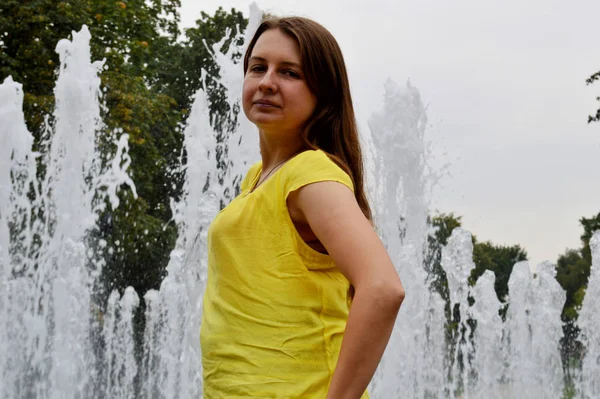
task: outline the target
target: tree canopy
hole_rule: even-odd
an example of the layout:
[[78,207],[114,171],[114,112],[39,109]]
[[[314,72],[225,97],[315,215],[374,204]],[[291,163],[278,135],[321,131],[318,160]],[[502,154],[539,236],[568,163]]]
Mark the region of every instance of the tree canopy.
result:
[[[587,80],[586,78],[586,83],[589,85],[593,84],[595,81],[600,80],[600,71],[599,71],[590,76]],[[595,122],[599,122],[600,120],[600,108],[595,112],[597,113],[588,116],[588,123]],[[596,100],[600,101],[600,96],[599,96],[595,98],[597,99]]]
[[[223,90],[216,80],[220,72],[210,53],[212,45],[245,29],[248,22],[240,11],[218,9],[213,16],[201,12],[194,26],[182,32],[179,26],[180,0],[133,0],[121,1],[85,0],[3,0],[0,4],[0,82],[10,75],[23,85],[26,122],[29,129],[39,141],[44,129],[44,116],[51,116],[54,105],[53,91],[58,71],[58,55],[55,51],[57,42],[87,24],[92,35],[91,48],[93,60],[105,59],[106,68],[101,75],[105,104],[104,117],[106,138],[117,128],[128,133],[132,163],[130,171],[140,197],[134,198],[129,191],[121,191],[121,206],[115,210],[109,209],[101,216],[98,237],[106,239],[104,278],[107,290],[132,286],[141,294],[159,285],[177,236],[176,228],[171,222],[170,199],[180,199],[184,174],[179,169],[182,151],[182,127],[188,115],[193,95],[201,86],[201,69],[207,72],[206,86],[212,104],[210,110],[217,132],[224,132],[230,114]],[[568,250],[557,260],[557,279],[568,294],[562,319],[574,320],[584,295],[591,264],[589,241],[594,230],[600,229],[600,214],[591,218],[582,218],[582,248]],[[488,241],[480,243],[474,235],[473,259],[476,265],[469,282],[473,285],[486,269],[496,274],[495,288],[499,299],[504,301],[508,292],[507,283],[514,264],[528,256],[520,245],[498,246]],[[447,281],[441,265],[441,251],[454,228],[461,226],[461,218],[452,214],[441,214],[429,219],[437,231],[429,238],[426,262],[432,285],[447,301]],[[600,79],[599,72],[587,79],[589,85]],[[600,109],[590,117],[589,122],[600,120]],[[227,51],[232,39],[227,39],[222,50]],[[234,60],[239,61],[242,54],[234,54]]]
[[[488,269],[496,275],[495,288],[499,300],[505,303],[508,293],[508,281],[514,264],[527,259],[527,253],[520,245],[506,246],[496,245],[489,241],[479,242],[476,236],[473,236],[473,261],[476,265],[469,278],[469,284],[474,285],[479,277]],[[442,296],[446,300],[450,299],[447,292],[447,282],[445,274],[441,266],[441,248],[446,245],[453,230],[462,225],[461,217],[451,213],[438,215],[431,218],[431,224],[436,230],[433,236],[429,238],[428,264],[432,278],[432,285]]]
[[564,254],[559,256],[556,267],[557,274],[556,277],[561,286],[565,289],[567,298],[562,316],[564,321],[569,322],[573,321],[577,318],[578,310],[582,304],[592,264],[590,241],[594,232],[600,229],[600,211],[598,214],[589,218],[583,217],[579,220],[584,232],[580,236],[582,247],[578,249],[567,249]]
[[51,115],[55,104],[53,91],[60,61],[55,50],[58,41],[87,25],[92,35],[90,46],[93,60],[106,60],[101,77],[105,107],[103,117],[105,130],[102,135],[107,141],[116,128],[128,133],[132,164],[129,172],[136,185],[138,199],[125,189],[120,192],[121,203],[118,209],[109,209],[101,215],[95,239],[104,238],[108,243],[102,255],[107,261],[102,273],[106,292],[132,286],[142,295],[149,289],[159,287],[177,236],[176,227],[171,222],[170,198],[179,199],[182,193],[183,175],[180,171],[182,148],[182,127],[189,113],[192,96],[200,87],[201,69],[207,71],[207,92],[213,103],[211,111],[213,119],[223,124],[228,114],[223,89],[214,82],[220,70],[207,49],[231,32],[233,38],[237,32],[245,29],[247,22],[242,13],[233,9],[229,13],[220,8],[212,16],[202,12],[194,26],[182,32],[179,26],[180,0],[135,0],[119,1],[87,0],[5,0],[0,3],[0,82],[8,76],[23,84],[25,117],[28,128],[39,142],[44,130],[44,118]]

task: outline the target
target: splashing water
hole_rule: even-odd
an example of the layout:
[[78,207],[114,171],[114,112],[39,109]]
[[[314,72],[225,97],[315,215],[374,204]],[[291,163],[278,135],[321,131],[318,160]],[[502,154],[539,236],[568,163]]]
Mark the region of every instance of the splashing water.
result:
[[473,290],[473,295],[477,300],[471,310],[470,315],[477,323],[473,340],[473,349],[474,355],[467,372],[472,378],[472,382],[467,388],[470,398],[485,397],[491,398],[499,397],[498,393],[502,375],[503,367],[502,336],[502,320],[499,313],[501,305],[494,291],[495,274],[487,269],[478,280]]
[[600,396],[600,381],[598,377],[600,373],[600,322],[598,316],[600,313],[600,231],[597,231],[590,240],[590,245],[593,260],[585,298],[583,302],[579,317],[579,325],[581,329],[581,335],[584,346],[588,349],[583,362],[579,391],[580,396],[584,398],[595,398]]
[[[135,194],[134,184],[126,173],[129,163],[127,135],[122,135],[116,143],[117,148],[113,160],[104,168],[97,147],[98,134],[103,128],[99,107],[100,81],[98,75],[103,63],[90,63],[89,32],[85,26],[79,33],[73,33],[73,41],[61,40],[56,48],[62,62],[55,90],[56,103],[54,128],[46,127],[52,137],[41,146],[47,148],[45,155],[32,152],[33,138],[26,128],[22,111],[23,92],[20,85],[7,78],[0,88],[0,125],[8,127],[3,133],[2,166],[0,173],[0,248],[1,258],[0,335],[0,397],[74,398],[87,396],[86,389],[100,377],[91,355],[92,293],[101,263],[93,263],[92,249],[86,246],[86,234],[95,227],[98,214],[103,208],[105,196],[115,208],[118,204],[116,193],[118,185],[128,184]],[[45,174],[37,173],[38,158],[45,168]]]
[[[453,355],[451,374],[452,392],[460,391],[462,383],[468,380],[469,366],[465,365],[473,352],[472,341],[466,338],[471,334],[471,328],[467,321],[471,314],[468,301],[470,289],[466,283],[475,265],[472,259],[473,249],[471,234],[461,228],[455,228],[452,233],[447,245],[443,250],[441,264],[447,275],[451,306],[457,306],[461,319],[455,334],[457,341]],[[466,366],[461,367],[461,363]]]
[[[373,397],[422,397],[426,394],[436,396],[444,393],[437,388],[443,387],[443,375],[444,321],[442,298],[427,289],[427,275],[424,269],[417,266],[423,263],[423,249],[428,230],[426,188],[424,182],[426,167],[423,141],[427,120],[425,109],[417,89],[409,85],[402,87],[389,80],[385,84],[384,106],[382,112],[374,114],[369,121],[372,142],[369,146],[372,159],[368,164],[374,165],[375,184],[374,205],[376,220],[389,253],[395,264],[408,294],[403,304],[387,349],[371,387]],[[406,367],[406,359],[423,363],[418,367]],[[410,318],[411,329],[406,329],[406,322]],[[425,368],[434,372],[424,374]]]
[[560,316],[566,297],[564,292],[555,279],[555,271],[551,264],[543,263],[538,266],[539,272],[535,279],[531,274],[528,262],[519,262],[514,267],[508,283],[510,299],[504,327],[505,343],[507,390],[511,395],[534,397],[539,394],[545,397],[554,396],[563,390],[563,373],[559,350],[559,340],[562,335]]
[[[197,156],[188,157],[183,197],[171,207],[180,233],[159,290],[145,293],[146,319],[141,361],[135,356],[133,315],[141,300],[132,288],[110,294],[102,323],[94,315],[93,291],[104,262],[95,260],[95,249],[86,238],[96,227],[97,216],[108,200],[113,208],[118,206],[117,187],[126,183],[135,195],[135,187],[128,175],[127,134],[114,140],[114,158],[103,163],[97,148],[103,125],[100,116],[100,62],[90,63],[89,32],[85,27],[70,40],[62,40],[57,47],[62,64],[55,91],[57,106],[39,153],[31,151],[35,140],[26,129],[22,109],[23,89],[9,77],[0,86],[0,125],[5,127],[0,138],[0,378],[0,398],[86,398],[91,397],[198,398],[202,395],[199,338],[202,299],[206,275],[206,232],[221,203],[230,201],[250,164],[259,159],[256,131],[242,115],[221,140],[211,125],[205,91],[197,92],[184,134],[185,150]],[[433,398],[460,397],[524,398],[561,397],[565,385],[558,344],[562,335],[560,313],[565,300],[551,263],[542,263],[533,277],[526,262],[516,264],[509,282],[508,308],[504,322],[499,313],[502,306],[494,292],[494,275],[487,270],[471,288],[466,280],[473,267],[471,234],[456,228],[442,254],[442,265],[447,275],[451,306],[457,306],[461,317],[457,333],[450,334],[442,297],[431,289],[425,254],[428,235],[428,192],[433,177],[427,166],[426,111],[417,88],[387,81],[383,109],[371,117],[365,137],[370,194],[379,231],[408,292],[387,350],[370,388],[372,398],[422,397]],[[576,389],[579,397],[599,397],[600,326],[597,317],[600,307],[600,231],[591,240],[593,264],[587,292],[580,314],[581,339],[587,350]],[[212,47],[232,109],[240,102],[241,68],[230,60],[233,53],[241,50],[232,45],[227,55],[220,52],[221,43]],[[245,43],[258,25],[261,12],[253,5]],[[217,147],[226,149],[218,163],[228,165],[224,170],[217,168]],[[45,174],[37,168],[44,164]]]

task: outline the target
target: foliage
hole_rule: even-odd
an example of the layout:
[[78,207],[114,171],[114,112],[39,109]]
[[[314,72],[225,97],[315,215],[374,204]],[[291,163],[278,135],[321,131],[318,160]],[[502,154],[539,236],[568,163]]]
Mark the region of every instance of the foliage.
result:
[[[98,143],[106,158],[111,147],[108,143],[115,130],[128,133],[132,165],[130,171],[139,196],[136,200],[128,190],[120,192],[121,204],[116,210],[109,209],[100,217],[99,230],[91,237],[99,244],[105,239],[106,246],[99,245],[108,264],[103,269],[106,292],[132,285],[141,296],[150,288],[158,288],[177,236],[176,228],[171,223],[170,199],[179,199],[182,193],[183,174],[179,172],[182,154],[182,127],[188,115],[193,94],[201,87],[201,71],[205,69],[207,91],[214,104],[211,113],[216,126],[223,130],[234,122],[224,100],[224,89],[215,82],[220,72],[208,49],[229,33],[245,29],[247,22],[241,12],[217,10],[214,16],[202,13],[196,24],[182,36],[178,25],[180,0],[138,0],[116,1],[92,0],[29,0],[25,1],[3,0],[0,5],[0,82],[10,74],[15,81],[21,82],[25,93],[24,108],[27,126],[39,143],[44,130],[44,118],[52,113],[54,105],[53,90],[57,75],[59,60],[55,48],[59,40],[70,37],[71,32],[80,30],[83,24],[87,25],[92,35],[91,44],[92,60],[105,59],[105,69],[101,75],[105,108],[103,118],[105,129]],[[225,41],[225,51],[230,43]],[[233,56],[239,60],[241,53]]]
[[442,249],[447,244],[453,230],[461,225],[461,217],[451,214],[440,214],[429,218],[429,224],[434,228],[434,234],[428,237],[428,248],[425,263],[426,270],[428,271],[431,288],[438,292],[443,299],[448,303],[449,301],[449,294],[446,274],[441,265],[442,253]]
[[566,321],[577,319],[577,310],[581,305],[585,288],[590,271],[590,264],[583,258],[581,249],[569,249],[558,258],[556,269],[557,271],[557,280],[566,292],[566,302],[563,311],[563,319]]
[[556,267],[556,279],[566,292],[566,301],[562,313],[564,337],[561,341],[561,351],[563,359],[563,363],[567,365],[566,371],[571,374],[571,368],[577,368],[585,351],[582,344],[578,339],[579,331],[577,324],[578,313],[584,299],[592,264],[590,244],[590,240],[594,232],[600,229],[600,213],[589,218],[581,217],[580,222],[584,230],[581,237],[582,249],[569,249],[559,256]]
[[[59,60],[55,48],[59,40],[69,37],[72,31],[78,31],[84,23],[88,26],[92,35],[91,51],[93,60],[106,58],[106,65],[113,71],[134,76],[148,75],[160,68],[159,61],[153,55],[153,46],[155,42],[165,41],[172,42],[176,39],[177,31],[179,0],[131,0],[127,1],[77,0],[56,1],[52,0],[33,0],[29,1],[5,0],[0,6],[0,31],[4,33],[2,49],[0,53],[0,76],[5,77],[11,75],[15,81],[21,82],[27,95],[24,106],[29,129],[35,134],[40,132],[42,116],[52,109],[52,96]],[[159,28],[169,35],[163,36],[158,32]],[[39,112],[32,112],[36,108],[34,104],[38,104]],[[45,105],[41,110],[39,105]]]
[[[212,17],[201,11],[201,17],[196,22],[196,26],[186,29],[184,42],[163,49],[164,53],[163,57],[171,57],[177,61],[163,65],[158,78],[161,82],[160,92],[172,97],[184,109],[190,109],[192,95],[201,88],[200,71],[205,70],[207,74],[206,84],[210,97],[212,118],[228,115],[229,109],[224,97],[224,89],[218,85],[216,78],[220,77],[220,72],[217,65],[213,62],[207,62],[211,57],[212,45],[227,37],[220,50],[224,53],[228,51],[233,37],[235,37],[246,29],[248,21],[244,17],[242,13],[233,9],[228,13],[219,8]],[[242,55],[241,53],[234,53],[234,61],[239,61]],[[236,44],[241,45],[241,38]]]
[[[586,78],[586,83],[589,85],[593,84],[596,80],[600,80],[600,71],[599,71],[590,76],[587,80]],[[600,121],[600,108],[596,111],[596,115],[589,115],[588,118],[588,123]],[[597,99],[596,100],[600,101],[600,96],[595,98]]]
[[473,259],[476,265],[470,277],[470,282],[474,285],[478,278],[487,270],[494,272],[495,276],[495,290],[499,300],[505,302],[508,295],[508,282],[514,265],[518,262],[527,260],[527,254],[525,250],[518,245],[508,246],[501,246],[495,245],[488,241],[479,243],[474,239],[474,243]]
[[[177,171],[183,154],[181,128],[188,115],[193,95],[202,86],[201,71],[206,71],[205,85],[212,103],[210,112],[215,126],[221,137],[236,123],[236,110],[231,110],[225,100],[224,88],[218,85],[219,69],[212,57],[213,45],[228,36],[234,37],[248,25],[241,12],[219,10],[212,16],[202,12],[194,27],[182,33],[178,27],[180,0],[130,0],[126,1],[76,0],[3,0],[0,5],[0,81],[10,75],[25,86],[24,109],[28,128],[39,141],[44,129],[44,116],[51,115],[54,105],[53,91],[59,62],[55,49],[57,42],[87,24],[92,34],[92,59],[106,59],[106,69],[101,75],[104,92],[106,132],[102,137],[105,142],[116,128],[130,134],[130,151],[133,161],[131,171],[140,198],[134,199],[130,192],[121,192],[121,206],[102,215],[96,238],[107,240],[105,254],[108,261],[104,275],[108,289],[134,286],[140,294],[159,285],[177,235],[176,228],[171,223],[170,198],[177,199],[181,196],[183,176]],[[600,215],[580,221],[584,229],[581,249],[567,251],[557,261],[557,279],[568,294],[562,319],[574,321],[584,296],[591,263],[589,241],[594,230],[600,228]],[[469,281],[472,285],[485,270],[492,270],[496,276],[496,293],[502,302],[506,298],[508,280],[515,262],[526,259],[526,252],[519,246],[498,246],[488,242],[480,242],[474,237],[473,261],[477,264]],[[449,298],[445,273],[441,267],[441,252],[453,229],[461,225],[461,218],[452,214],[440,214],[429,219],[436,231],[429,237],[426,264],[432,286],[447,302]],[[219,148],[218,169],[225,169],[222,160],[228,149],[223,144]],[[591,84],[600,79],[599,71],[586,81]],[[233,39],[227,39],[221,51],[227,51]],[[600,111],[589,122],[600,120]],[[238,53],[232,56],[238,62],[242,55]]]
[[[231,45],[233,39],[241,32],[245,31],[248,23],[243,14],[232,9],[229,14],[219,9],[212,18],[203,12],[195,27],[186,30],[186,39],[183,43],[183,48],[180,71],[184,71],[179,81],[170,87],[170,94],[177,98],[177,93],[185,93],[185,98],[178,99],[187,109],[190,96],[200,88],[201,83],[198,78],[200,70],[205,70],[207,74],[204,84],[206,88],[210,105],[210,114],[213,127],[217,134],[217,145],[215,152],[217,175],[219,183],[223,184],[225,172],[228,166],[224,161],[227,157],[228,150],[225,138],[228,132],[232,131],[237,124],[237,115],[240,109],[231,109],[226,99],[225,88],[219,84],[217,78],[221,77],[217,65],[213,62],[209,63],[205,62],[213,50],[211,44],[220,43],[223,38],[227,38],[222,44],[220,51],[226,53]],[[232,54],[234,62],[239,62],[242,56],[238,51]],[[244,39],[239,38],[235,45],[241,46]],[[189,70],[191,74],[197,74],[194,78],[187,76]],[[221,209],[226,205],[221,203]]]
[[584,230],[581,237],[582,248],[578,249],[569,249],[563,254],[559,256],[556,267],[556,277],[561,286],[565,289],[567,297],[562,316],[565,322],[569,322],[573,321],[577,318],[578,310],[582,303],[584,298],[592,262],[590,244],[591,237],[596,230],[600,230],[600,212],[598,214],[589,218],[584,217],[580,219],[580,223]]
[[[442,252],[443,246],[447,245],[449,239],[454,229],[461,226],[461,217],[453,214],[440,214],[429,219],[430,223],[434,230],[433,234],[428,237],[428,244],[426,262],[431,287],[439,293],[445,303],[445,314],[446,318],[445,331],[445,338],[448,362],[453,362],[457,344],[463,339],[471,339],[476,327],[476,321],[472,319],[464,320],[469,329],[464,326],[460,329],[462,316],[460,312],[459,305],[450,303],[447,276],[441,265]],[[495,290],[498,297],[501,301],[505,301],[508,293],[508,280],[514,264],[527,258],[527,254],[519,245],[509,246],[498,246],[488,242],[478,243],[476,237],[473,235],[473,260],[475,266],[468,280],[468,284],[474,285],[479,277],[487,270],[491,270],[496,276]],[[464,360],[462,352],[456,360],[462,370]],[[474,298],[468,297],[470,306],[474,303]],[[470,336],[465,336],[469,330]]]
[[[489,241],[480,243],[473,235],[473,261],[476,265],[469,279],[469,284],[474,285],[479,277],[487,270],[493,271],[496,277],[495,286],[496,293],[500,301],[505,302],[508,292],[508,281],[514,264],[527,259],[527,252],[520,245],[506,246],[498,246]],[[447,242],[454,228],[461,226],[461,218],[451,214],[442,214],[431,218],[431,224],[435,230],[434,235],[428,238],[428,249],[427,266],[430,273],[432,287],[438,291],[444,300],[449,301],[446,275],[441,266],[441,249]]]
[[600,230],[600,211],[598,214],[589,218],[584,217],[580,219],[580,223],[584,229],[584,232],[580,238],[582,243],[582,254],[583,258],[591,264],[592,260],[592,256],[591,252],[590,241],[593,235],[596,231]]

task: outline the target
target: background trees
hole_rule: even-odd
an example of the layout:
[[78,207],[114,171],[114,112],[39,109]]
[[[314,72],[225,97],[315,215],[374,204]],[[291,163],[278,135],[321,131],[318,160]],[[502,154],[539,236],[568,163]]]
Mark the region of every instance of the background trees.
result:
[[179,170],[182,154],[182,127],[188,115],[192,96],[200,87],[201,69],[207,71],[206,85],[214,106],[211,110],[217,124],[226,123],[228,117],[223,88],[217,85],[214,78],[219,76],[219,70],[207,49],[231,32],[233,36],[248,25],[242,13],[232,9],[229,13],[220,8],[213,16],[202,13],[195,26],[182,33],[179,27],[180,0],[138,0],[116,1],[94,0],[5,0],[0,3],[0,82],[10,75],[22,84],[25,93],[24,108],[27,126],[39,143],[44,131],[44,118],[52,115],[54,104],[53,93],[59,62],[55,48],[59,40],[70,37],[72,31],[78,31],[85,23],[92,33],[91,48],[93,61],[105,59],[105,69],[101,75],[105,106],[103,118],[105,125],[104,137],[108,140],[112,131],[120,129],[129,134],[130,153],[132,160],[130,172],[135,183],[139,197],[135,200],[129,191],[121,190],[121,205],[115,211],[109,208],[100,218],[98,236],[109,242],[103,255],[107,262],[103,270],[104,294],[132,285],[141,297],[148,289],[158,288],[177,236],[176,227],[171,222],[170,198],[177,199],[181,196],[183,176]]
[[580,223],[583,228],[583,233],[581,236],[582,247],[578,249],[567,249],[564,254],[559,256],[556,267],[557,273],[556,277],[561,286],[565,289],[567,298],[562,316],[564,321],[573,321],[577,316],[578,309],[582,304],[586,289],[592,263],[590,244],[590,240],[593,234],[596,230],[600,230],[600,212],[598,214],[589,218],[584,217],[580,219]]
[[566,364],[571,361],[577,362],[583,355],[584,350],[581,344],[577,339],[579,332],[577,325],[578,312],[582,304],[584,299],[592,263],[590,244],[590,240],[594,232],[600,229],[600,211],[598,214],[589,218],[583,217],[579,220],[583,230],[581,237],[582,248],[576,249],[567,249],[564,254],[559,256],[556,267],[557,274],[556,277],[558,282],[566,290],[566,300],[562,314],[564,337],[561,343],[564,362]]
[[[505,302],[508,292],[508,281],[514,264],[527,259],[527,253],[520,245],[506,246],[495,245],[489,241],[479,242],[476,236],[473,236],[473,260],[476,266],[473,270],[469,279],[469,284],[474,285],[478,278],[488,269],[496,275],[495,286],[496,293],[500,302]],[[453,229],[462,225],[461,217],[453,214],[441,214],[431,218],[431,224],[437,230],[429,239],[429,248],[428,263],[430,270],[432,285],[447,302],[449,300],[446,276],[441,265],[441,249],[448,241]]]
[[[54,50],[58,41],[86,23],[92,34],[91,50],[93,59],[106,59],[106,67],[101,76],[104,90],[106,137],[115,129],[122,129],[130,135],[131,173],[139,195],[136,200],[128,191],[121,191],[121,206],[115,210],[108,209],[101,217],[99,235],[108,242],[104,255],[107,260],[103,277],[108,292],[131,285],[142,295],[150,288],[158,288],[177,235],[176,228],[171,222],[170,198],[178,200],[181,195],[183,176],[178,167],[182,157],[182,127],[188,115],[192,96],[201,86],[201,70],[207,71],[206,86],[212,105],[211,112],[216,130],[222,134],[232,123],[223,90],[216,81],[220,71],[211,56],[209,48],[231,33],[233,37],[248,24],[240,11],[218,9],[214,15],[202,13],[194,26],[183,33],[179,27],[180,0],[137,0],[117,1],[95,0],[3,0],[0,4],[0,81],[10,75],[24,86],[25,95],[24,108],[28,128],[39,141],[44,131],[44,117],[51,116],[54,105],[53,91],[58,67],[58,56]],[[589,240],[593,231],[600,228],[600,214],[580,220],[584,231],[581,248],[566,251],[557,261],[557,279],[568,294],[562,318],[567,322],[575,321],[584,295],[591,264]],[[526,259],[526,251],[518,245],[499,246],[489,242],[480,242],[474,237],[474,260],[476,267],[469,280],[473,284],[485,269],[496,274],[496,293],[503,302],[507,294],[507,283],[514,263]],[[442,246],[446,244],[453,229],[461,225],[461,218],[452,214],[442,214],[430,218],[437,230],[428,241],[427,265],[433,287],[448,301],[447,283],[440,263]],[[588,78],[588,85],[600,79],[600,72]],[[600,120],[600,109],[595,116],[590,116],[590,122]],[[231,43],[231,39],[225,42],[224,52]],[[235,54],[234,59],[239,60],[242,54]]]
[[[593,84],[596,80],[600,80],[600,71],[599,71],[589,77],[585,82],[589,85]],[[588,116],[588,123],[600,121],[600,108],[595,112],[597,113]],[[600,96],[596,98],[599,102],[600,100]]]

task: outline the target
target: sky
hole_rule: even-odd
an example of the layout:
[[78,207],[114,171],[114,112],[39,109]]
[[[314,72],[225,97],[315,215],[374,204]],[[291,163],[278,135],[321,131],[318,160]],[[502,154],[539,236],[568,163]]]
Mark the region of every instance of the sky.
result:
[[[599,108],[600,82],[588,87],[584,80],[600,69],[600,53],[598,49],[600,2],[596,0],[561,1],[555,0],[457,0],[449,1],[417,0],[265,0],[256,2],[261,9],[280,15],[300,15],[314,19],[330,30],[340,44],[346,61],[358,119],[361,125],[381,108],[385,81],[388,77],[402,85],[408,81],[419,90],[426,105],[429,123],[425,139],[431,143],[432,153],[429,161],[435,169],[449,163],[446,175],[432,193],[432,209],[462,216],[463,227],[472,232],[481,241],[489,240],[498,245],[520,245],[528,251],[531,268],[543,260],[555,261],[566,248],[579,248],[582,231],[578,219],[596,215],[600,210],[600,123],[587,124],[587,116]],[[249,16],[250,0],[182,0],[182,27],[192,27],[202,11],[212,14],[221,5],[226,11],[235,8]]]

